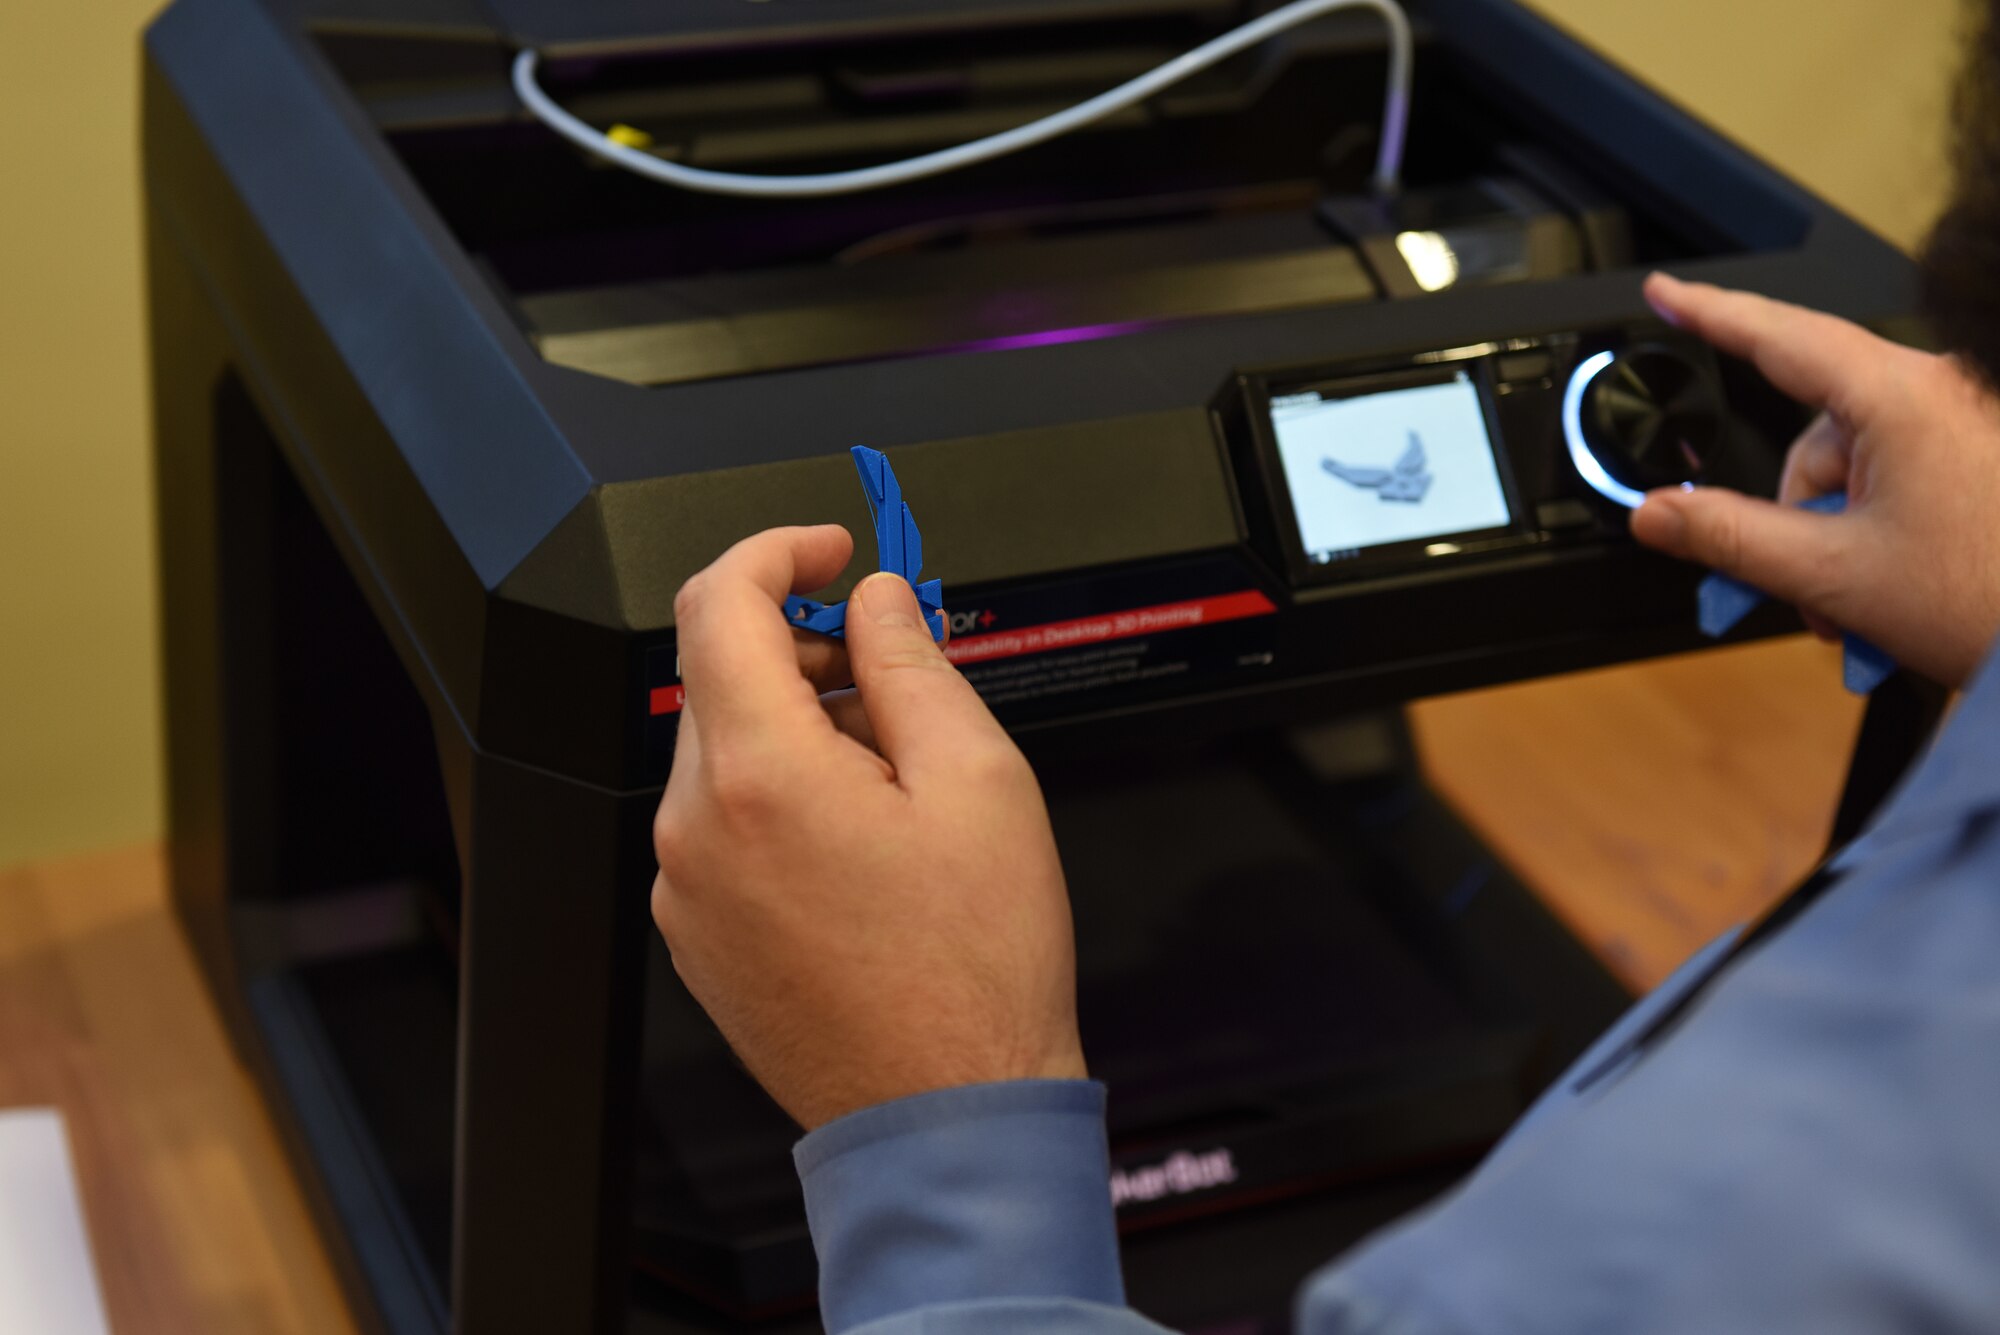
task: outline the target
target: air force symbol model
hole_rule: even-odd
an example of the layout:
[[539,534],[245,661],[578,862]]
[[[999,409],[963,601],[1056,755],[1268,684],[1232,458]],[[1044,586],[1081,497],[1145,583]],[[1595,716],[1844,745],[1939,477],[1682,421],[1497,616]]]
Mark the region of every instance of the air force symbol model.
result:
[[1380,500],[1387,502],[1421,503],[1435,479],[1428,469],[1426,451],[1419,435],[1412,430],[1406,451],[1392,468],[1366,467],[1346,465],[1330,457],[1323,458],[1322,467],[1327,473],[1357,488],[1375,490]]
[[[870,507],[878,549],[878,569],[897,574],[911,584],[933,639],[942,642],[945,634],[941,581],[917,582],[922,565],[922,540],[892,467],[881,452],[858,445],[850,449]],[[837,638],[844,638],[846,602],[826,605],[796,595],[787,598],[783,607],[793,627]]]

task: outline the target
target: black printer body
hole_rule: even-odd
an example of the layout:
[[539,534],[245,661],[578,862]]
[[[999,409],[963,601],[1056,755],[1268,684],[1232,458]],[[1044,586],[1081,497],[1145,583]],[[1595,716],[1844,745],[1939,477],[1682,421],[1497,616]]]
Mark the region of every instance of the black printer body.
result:
[[[1404,194],[1368,193],[1385,69],[1379,19],[1359,10],[1312,23],[1094,128],[999,162],[874,194],[796,203],[688,195],[591,161],[524,114],[506,79],[514,50],[539,49],[546,88],[579,114],[699,166],[786,173],[898,158],[1022,122],[1158,64],[1257,11],[1234,0],[688,0],[668,7],[611,0],[176,0],[147,36],[145,140],[176,900],[242,1052],[271,1098],[365,1323],[387,1332],[810,1330],[813,1265],[787,1151],[795,1131],[744,1075],[680,987],[647,919],[650,823],[681,709],[671,601],[679,583],[737,538],[781,522],[867,523],[847,448],[888,452],[945,586],[954,658],[1039,765],[1076,900],[1086,1045],[1112,1092],[1114,1179],[1135,1303],[1186,1328],[1278,1329],[1303,1268],[1449,1182],[1623,1004],[1624,992],[1422,787],[1393,707],[1417,696],[1694,648],[1694,572],[1635,548],[1620,496],[1692,479],[1769,492],[1801,410],[1650,315],[1637,279],[1657,264],[1902,329],[1914,286],[1903,256],[1527,12],[1503,0],[1418,3],[1417,71]],[[1770,609],[1744,635],[1794,627]]]

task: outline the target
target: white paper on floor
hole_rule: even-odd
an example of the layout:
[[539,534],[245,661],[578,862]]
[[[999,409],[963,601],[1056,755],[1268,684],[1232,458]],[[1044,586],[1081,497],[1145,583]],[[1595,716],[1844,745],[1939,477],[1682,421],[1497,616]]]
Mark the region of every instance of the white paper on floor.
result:
[[0,1333],[32,1332],[36,1335],[108,1335],[108,1327],[90,1249],[61,1115],[53,1109],[0,1110]]

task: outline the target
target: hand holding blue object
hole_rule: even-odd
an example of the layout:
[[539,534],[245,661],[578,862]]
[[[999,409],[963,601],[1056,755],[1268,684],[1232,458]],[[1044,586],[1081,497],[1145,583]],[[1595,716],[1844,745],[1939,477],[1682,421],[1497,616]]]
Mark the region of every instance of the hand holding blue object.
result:
[[[1698,593],[1698,621],[1704,634],[1718,638],[1726,634],[1768,597],[1760,590],[1723,573],[1712,573],[1701,584]],[[1870,694],[1896,670],[1896,661],[1872,643],[1851,634],[1844,637],[1843,681],[1848,691],[1861,695]],[[1840,515],[1847,507],[1846,493],[1831,493],[1799,503],[1800,508],[1826,515]]]
[[[941,644],[945,637],[941,580],[917,582],[922,566],[922,540],[892,467],[881,452],[857,445],[850,450],[870,506],[878,551],[878,569],[897,574],[911,584],[933,639]],[[837,638],[845,638],[846,603],[823,604],[795,595],[785,599],[785,615],[795,628]]]

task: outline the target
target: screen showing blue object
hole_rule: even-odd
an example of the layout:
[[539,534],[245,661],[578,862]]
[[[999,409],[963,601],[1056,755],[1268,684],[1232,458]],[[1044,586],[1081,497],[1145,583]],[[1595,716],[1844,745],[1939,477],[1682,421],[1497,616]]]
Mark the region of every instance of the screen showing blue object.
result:
[[1365,393],[1342,393],[1338,387],[1277,395],[1271,399],[1271,420],[1307,561],[1324,566],[1385,545],[1432,541],[1441,553],[1453,549],[1448,538],[1507,527],[1512,519],[1476,386],[1465,371],[1438,382]]

